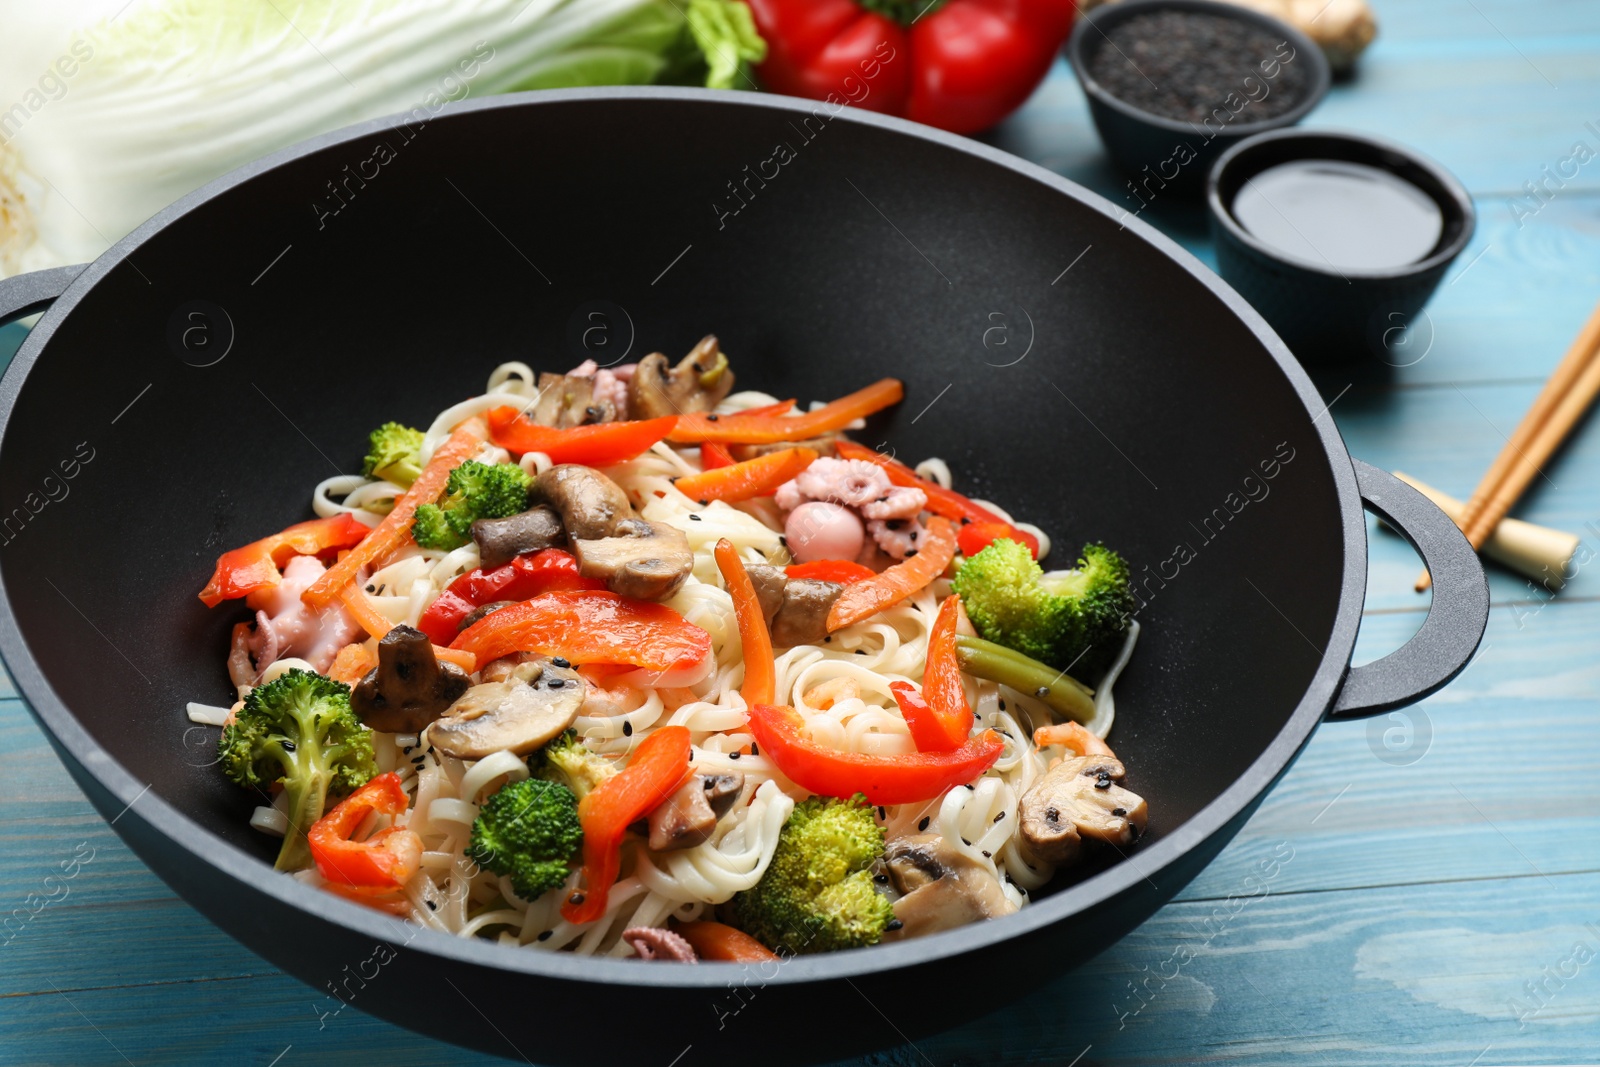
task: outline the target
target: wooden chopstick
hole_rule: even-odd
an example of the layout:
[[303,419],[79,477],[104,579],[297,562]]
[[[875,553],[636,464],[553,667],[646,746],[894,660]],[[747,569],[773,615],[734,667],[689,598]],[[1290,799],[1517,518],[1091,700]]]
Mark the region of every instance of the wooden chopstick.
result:
[[[1581,419],[1600,390],[1600,303],[1597,306],[1466,504],[1458,523],[1475,549],[1480,548],[1527,487]],[[1414,586],[1421,593],[1431,585],[1431,577],[1425,569]]]

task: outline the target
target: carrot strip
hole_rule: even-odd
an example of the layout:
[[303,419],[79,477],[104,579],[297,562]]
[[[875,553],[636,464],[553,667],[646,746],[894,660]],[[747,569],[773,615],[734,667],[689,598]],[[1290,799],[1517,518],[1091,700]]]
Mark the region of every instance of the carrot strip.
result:
[[354,582],[340,589],[338,595],[344,606],[353,618],[370,636],[381,640],[394,625],[378,611],[362,588]]
[[733,600],[736,619],[740,635],[745,673],[741,693],[748,707],[772,703],[775,698],[775,667],[769,629],[752,582],[734,545],[727,538],[719,539],[714,550],[715,559]]
[[874,576],[849,585],[835,602],[829,614],[828,627],[830,632],[863,620],[913,595],[942,574],[954,557],[957,541],[954,524],[942,517],[933,515],[927,525],[927,533],[916,554]]
[[327,675],[332,679],[352,685],[361,680],[376,664],[363,642],[356,642],[345,646],[339,650]]
[[675,923],[670,927],[687,941],[701,960],[751,962],[781,959],[778,955],[749,935],[729,925],[709,920],[699,920],[686,923]]
[[706,503],[712,500],[735,502],[773,494],[782,485],[799,474],[818,458],[818,453],[811,448],[795,447],[676,479],[674,485],[690,499]]
[[[393,624],[377,610],[364,590],[352,582],[339,591],[339,598],[355,620],[370,636],[380,640],[393,628]],[[469,651],[453,649],[435,644],[433,650],[438,661],[454,663],[469,674],[476,669],[477,656]]]
[[435,501],[445,488],[450,472],[481,449],[487,430],[481,419],[473,418],[458,426],[450,438],[437,449],[428,465],[406,493],[398,499],[388,516],[345,556],[302,593],[302,601],[319,612],[339,595],[343,587],[355,581],[362,567],[381,561],[412,540],[411,525],[417,506]]
[[883,380],[798,417],[741,414],[717,415],[694,413],[680,416],[676,425],[668,435],[668,440],[679,443],[716,442],[730,444],[763,444],[802,440],[842,429],[857,418],[863,418],[899,402],[904,396],[903,384],[894,378]]

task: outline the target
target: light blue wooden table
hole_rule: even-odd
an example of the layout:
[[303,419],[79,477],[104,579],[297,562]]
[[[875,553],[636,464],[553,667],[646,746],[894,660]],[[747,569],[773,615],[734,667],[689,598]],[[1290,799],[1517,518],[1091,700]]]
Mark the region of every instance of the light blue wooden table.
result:
[[[1495,606],[1480,656],[1455,684],[1400,718],[1324,726],[1238,839],[1176,901],[1088,966],[985,1020],[866,1061],[892,1065],[977,1063],[1483,1064],[1600,1062],[1600,578],[1592,567],[1555,600],[1503,571],[1490,575]],[[1516,213],[1510,202],[1583,143],[1600,152],[1600,3],[1595,0],[1376,0],[1384,29],[1354,82],[1338,87],[1307,124],[1372,131],[1416,146],[1457,172],[1479,203],[1479,232],[1429,308],[1431,350],[1384,385],[1337,373],[1320,380],[1353,455],[1467,495],[1600,295],[1600,158]],[[183,903],[133,857],[73,785],[9,685],[0,685],[0,915],[20,906],[64,860],[82,859],[67,896],[0,940],[0,1064],[312,1064],[393,1065],[502,1062],[432,1042],[349,1009],[319,1023],[316,993],[234,943]],[[1059,68],[1027,108],[991,139],[1118,199],[1071,75]],[[1580,435],[1520,508],[1521,516],[1582,534],[1589,553],[1600,552],[1600,424]],[[1409,590],[1417,562],[1403,542],[1374,530],[1367,610],[1356,661],[1376,659],[1415,630],[1427,603]],[[1210,251],[1193,217],[1155,215],[1155,220],[1204,258]],[[1247,879],[1262,858],[1277,858],[1277,874],[1259,894]],[[0,332],[0,351],[9,356],[21,332]],[[1198,951],[1180,967],[1172,955],[1185,942]]]

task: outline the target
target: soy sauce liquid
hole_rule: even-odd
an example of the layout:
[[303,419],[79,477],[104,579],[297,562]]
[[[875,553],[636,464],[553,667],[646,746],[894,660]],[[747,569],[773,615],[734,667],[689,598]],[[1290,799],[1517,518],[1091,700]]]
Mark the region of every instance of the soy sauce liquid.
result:
[[1357,163],[1329,160],[1297,160],[1273,166],[1249,179],[1233,198],[1231,213],[1247,231],[1288,258],[1319,268],[1370,270],[1400,267],[1425,258],[1436,247],[1443,228],[1443,214],[1436,201],[1422,190],[1388,171]]

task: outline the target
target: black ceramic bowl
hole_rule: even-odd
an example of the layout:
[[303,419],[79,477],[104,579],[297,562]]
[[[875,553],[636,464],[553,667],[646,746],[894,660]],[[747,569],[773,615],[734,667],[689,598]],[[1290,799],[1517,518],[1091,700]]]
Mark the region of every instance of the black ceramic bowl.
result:
[[[1324,718],[1369,715],[1426,697],[1467,663],[1488,618],[1483,571],[1456,526],[1410,487],[1350,457],[1305,372],[1248,305],[1175,243],[1057,175],[972,141],[899,120],[774,96],[662,88],[544,92],[461,103],[419,128],[386,118],[286,149],[183,197],[88,266],[0,281],[0,321],[48,305],[0,383],[0,502],[0,628],[4,661],[77,782],[140,857],[215,923],[308,984],[307,1007],[347,996],[354,1007],[456,1042],[548,1063],[781,1063],[849,1055],[955,1025],[1038,987],[1136,927],[1191,879],[1237,831]],[[1019,914],[911,941],[760,966],[663,964],[516,948],[429,932],[310,888],[270,868],[275,845],[246,825],[256,797],[226,782],[214,765],[216,730],[188,722],[184,702],[230,700],[223,663],[238,604],[208,610],[195,598],[220,552],[307,517],[310,486],[359,462],[369,430],[389,418],[425,424],[444,403],[481,392],[489,368],[509,358],[560,369],[591,353],[685,351],[709,329],[720,335],[744,384],[803,399],[833,397],[887,374],[904,379],[908,397],[863,435],[908,457],[945,456],[963,488],[1050,530],[1066,560],[1084,540],[1105,539],[1133,561],[1145,634],[1120,684],[1113,743],[1153,816],[1131,860],[1075,867]],[[1387,659],[1351,668],[1367,573],[1365,506],[1391,519],[1420,549],[1436,577],[1431,612],[1414,639]],[[383,145],[394,153],[341,207],[326,188]]]
[[[1285,22],[1253,10],[1213,0],[1128,0],[1102,5],[1081,18],[1067,45],[1068,59],[1086,95],[1092,118],[1111,159],[1129,176],[1133,195],[1142,202],[1168,195],[1199,196],[1210,166],[1226,148],[1254,134],[1296,124],[1326,96],[1331,80],[1330,68],[1320,49],[1307,36]],[[1090,63],[1099,48],[1110,47],[1106,34],[1136,16],[1163,11],[1195,12],[1222,17],[1263,28],[1288,45],[1292,53],[1255,57],[1240,66],[1237,93],[1217,102],[1211,117],[1199,124],[1155,114],[1115,96],[1092,76]],[[1251,107],[1269,96],[1287,64],[1298,64],[1306,73],[1300,102],[1285,112],[1266,119],[1252,120]]]
[[[1396,366],[1417,360],[1422,328],[1417,317],[1450,265],[1470,241],[1475,225],[1475,210],[1466,188],[1439,164],[1401,145],[1360,134],[1317,130],[1280,130],[1259,135],[1233,147],[1220,158],[1207,179],[1207,209],[1220,274],[1267,319],[1296,355],[1307,362],[1324,363],[1376,358]],[[1444,223],[1438,241],[1424,258],[1397,268],[1366,270],[1321,264],[1286,256],[1248,232],[1232,212],[1232,203],[1245,183],[1265,169],[1293,160],[1332,160],[1364,164],[1392,173],[1424,192],[1438,206]]]

